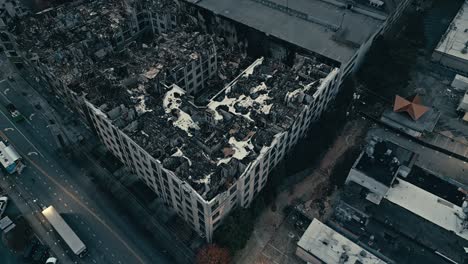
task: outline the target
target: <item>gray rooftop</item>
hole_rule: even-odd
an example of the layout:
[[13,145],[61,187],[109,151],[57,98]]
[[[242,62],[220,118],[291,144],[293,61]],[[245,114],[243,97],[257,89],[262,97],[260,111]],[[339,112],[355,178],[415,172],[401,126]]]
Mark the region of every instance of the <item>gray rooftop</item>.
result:
[[[346,230],[345,235],[354,234],[360,245],[366,245],[367,249],[371,248],[379,252],[397,263],[450,263],[443,261],[443,257],[435,252],[436,251],[462,264],[466,254],[464,248],[468,245],[468,241],[459,236],[453,232],[443,228],[407,209],[386,199],[382,200],[379,205],[373,203],[368,201],[362,197],[363,189],[353,182],[345,187],[341,195],[341,199],[336,208],[333,220]],[[451,217],[450,213],[447,217]]]
[[455,17],[445,33],[442,37],[435,50],[441,53],[449,55],[454,57],[462,61],[468,60],[468,57],[466,44],[468,40],[466,31],[468,27],[468,12],[465,11],[468,9],[468,2],[465,1],[460,10]]
[[196,4],[215,13],[259,30],[267,34],[287,41],[296,45],[334,60],[343,63],[347,62],[364,42],[375,32],[385,19],[386,15],[383,11],[376,10],[364,5],[358,5],[352,10],[346,10],[344,1],[300,0],[289,1],[289,9],[280,9],[287,2],[280,0],[264,1],[256,0],[202,0]]

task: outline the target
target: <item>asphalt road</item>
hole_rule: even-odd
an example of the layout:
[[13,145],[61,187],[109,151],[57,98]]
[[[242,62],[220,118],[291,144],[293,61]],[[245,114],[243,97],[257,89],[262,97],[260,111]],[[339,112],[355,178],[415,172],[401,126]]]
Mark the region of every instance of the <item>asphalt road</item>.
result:
[[[13,175],[14,182],[23,190],[28,197],[33,197],[33,201],[44,207],[52,205],[58,210],[87,246],[89,255],[82,259],[74,259],[78,263],[133,263],[170,263],[160,249],[156,248],[132,222],[119,210],[118,206],[103,193],[99,191],[85,174],[85,170],[76,166],[56,150],[55,142],[47,126],[48,122],[47,118],[30,104],[30,97],[34,94],[29,87],[18,82],[11,82],[4,80],[0,80],[0,129],[10,142],[23,157],[27,166],[21,175]],[[23,121],[17,124],[11,120],[4,106],[7,101],[13,102],[19,111],[27,118]],[[51,236],[56,236],[52,231]],[[68,252],[68,256],[74,253]]]

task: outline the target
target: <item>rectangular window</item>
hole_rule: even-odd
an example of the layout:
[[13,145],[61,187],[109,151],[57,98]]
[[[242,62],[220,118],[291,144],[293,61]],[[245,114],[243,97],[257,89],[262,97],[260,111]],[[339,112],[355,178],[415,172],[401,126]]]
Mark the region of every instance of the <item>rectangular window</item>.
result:
[[246,177],[244,181],[244,184],[247,185],[249,184],[250,179],[250,175]]
[[215,220],[220,214],[219,210],[218,212],[213,215],[212,219]]
[[203,204],[199,201],[197,201],[197,206],[199,211],[204,212],[204,208]]
[[215,201],[215,203],[211,206],[211,210],[214,211],[219,207],[219,201]]
[[230,196],[231,194],[232,196],[233,192],[234,194],[237,189],[237,185],[234,185],[230,190]]

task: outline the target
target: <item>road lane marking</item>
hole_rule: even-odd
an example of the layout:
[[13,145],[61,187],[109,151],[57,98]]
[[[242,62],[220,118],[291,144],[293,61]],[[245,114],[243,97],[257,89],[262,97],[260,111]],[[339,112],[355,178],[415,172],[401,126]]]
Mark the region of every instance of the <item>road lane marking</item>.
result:
[[[3,112],[4,111],[0,111],[0,112],[10,123],[16,130],[16,131],[20,133],[33,148],[44,158],[44,156],[32,142],[19,130],[16,126]],[[0,131],[1,135],[5,136],[5,138],[7,138],[5,134],[4,133]],[[18,149],[17,150],[18,152]]]
[[[123,238],[112,229],[108,224],[89,208],[80,200],[72,193],[68,191],[68,190],[52,177],[37,164],[32,160],[27,157],[24,157],[45,176],[62,190],[66,194],[71,198],[79,205],[83,208],[92,216],[106,228],[131,254],[141,263],[145,263],[141,257],[129,246],[127,242],[123,240]],[[85,203],[88,204],[88,202]]]

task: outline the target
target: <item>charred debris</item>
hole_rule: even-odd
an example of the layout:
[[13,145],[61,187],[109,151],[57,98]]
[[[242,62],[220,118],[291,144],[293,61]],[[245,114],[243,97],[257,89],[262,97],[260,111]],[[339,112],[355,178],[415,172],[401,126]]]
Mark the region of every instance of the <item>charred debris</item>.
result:
[[[276,136],[288,131],[297,117],[314,100],[314,95],[322,80],[334,69],[315,58],[297,56],[293,68],[278,61],[265,58],[254,60],[223,45],[222,39],[205,33],[184,16],[174,1],[144,1],[140,2],[100,0],[69,4],[28,17],[15,26],[10,26],[17,36],[17,41],[31,61],[43,64],[52,73],[53,81],[73,91],[78,97],[82,96],[106,114],[111,121],[151,155],[162,163],[165,168],[174,172],[178,177],[187,182],[207,200],[230,187],[260,154],[263,148],[271,146]],[[202,89],[196,92],[187,92],[180,83],[177,75],[178,69],[185,68],[194,61],[203,61],[211,56],[216,58],[214,74],[205,80]],[[152,12],[165,12],[177,17],[177,26],[169,32],[156,32],[143,17]],[[121,41],[126,34],[131,36],[130,41]]]

